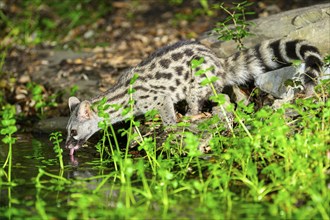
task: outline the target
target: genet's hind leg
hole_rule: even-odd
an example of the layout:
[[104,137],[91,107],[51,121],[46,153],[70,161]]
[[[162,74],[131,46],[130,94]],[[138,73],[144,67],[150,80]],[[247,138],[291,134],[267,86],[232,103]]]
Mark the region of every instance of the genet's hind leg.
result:
[[161,100],[160,103],[156,108],[158,110],[161,117],[164,125],[166,126],[168,125],[172,125],[176,124],[176,116],[174,108],[174,104],[170,96],[163,96],[159,99]]

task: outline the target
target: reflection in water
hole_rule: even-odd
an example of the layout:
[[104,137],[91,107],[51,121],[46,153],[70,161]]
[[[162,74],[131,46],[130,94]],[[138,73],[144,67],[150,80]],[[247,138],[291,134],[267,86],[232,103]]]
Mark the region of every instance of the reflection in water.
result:
[[[85,148],[76,155],[68,155],[64,150],[63,159],[67,165],[64,170],[60,169],[59,162],[53,149],[52,143],[50,143],[47,136],[36,139],[29,135],[19,134],[16,143],[13,147],[13,161],[12,178],[17,186],[11,188],[4,184],[0,184],[0,220],[4,217],[10,219],[11,209],[22,210],[19,215],[24,216],[42,216],[46,213],[61,218],[65,218],[65,214],[70,210],[71,204],[77,202],[76,194],[87,198],[92,195],[109,207],[115,207],[119,197],[119,192],[114,183],[116,178],[106,175],[110,172],[109,168],[98,166],[98,163],[93,163],[95,151],[93,148]],[[0,167],[2,167],[8,152],[8,147],[0,142]],[[28,214],[23,210],[33,210]],[[60,206],[63,213],[57,212]],[[61,181],[62,177],[67,180],[69,181]],[[40,174],[40,170],[46,171]],[[53,175],[54,177],[48,176]],[[99,167],[99,169],[94,168]]]
[[79,165],[78,161],[79,160],[75,158],[74,155],[70,155],[70,164],[74,167],[78,166]]

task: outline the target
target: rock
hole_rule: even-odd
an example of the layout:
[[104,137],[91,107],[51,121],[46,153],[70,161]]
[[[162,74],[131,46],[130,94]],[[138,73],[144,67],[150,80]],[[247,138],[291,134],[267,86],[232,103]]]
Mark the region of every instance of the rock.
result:
[[[68,92],[73,85],[79,85],[79,90],[77,95],[83,99],[88,98],[95,96],[99,93],[99,80],[97,74],[90,74],[94,77],[90,77],[83,73],[79,74],[79,70],[75,71],[78,73],[72,73],[75,65],[76,69],[81,68],[81,72],[88,72],[83,70],[85,60],[93,56],[93,54],[89,52],[60,51],[55,51],[41,50],[37,52],[44,55],[44,61],[47,61],[47,65],[42,65],[39,71],[35,72],[32,76],[32,81],[45,85],[55,91],[68,91],[63,98],[66,99],[68,98]],[[67,67],[60,67],[64,65],[71,65],[69,72]],[[85,80],[87,76],[88,80]]]
[[58,131],[66,132],[66,126],[69,118],[67,117],[57,117],[55,118],[43,119],[38,122],[33,128],[34,131],[40,133],[44,133],[49,134],[53,132]]
[[[302,89],[302,86],[285,86],[287,80],[293,79],[296,81],[301,81],[301,75],[304,73],[305,67],[304,63],[297,68],[292,66],[285,67],[277,70],[271,71],[266,74],[259,75],[255,81],[255,85],[263,91],[268,93],[272,95],[277,98],[288,100],[292,100],[295,93],[296,92]],[[319,79],[322,80],[329,79],[330,75],[330,67],[323,69],[323,76]]]
[[[269,39],[286,37],[295,38],[302,38],[309,41],[319,48],[322,55],[324,55],[330,51],[330,3],[326,3],[303,8],[296,9],[265,17],[253,20],[250,21],[256,25],[249,27],[249,31],[255,35],[243,39],[243,44],[247,47],[251,47],[257,44],[261,41]],[[210,31],[203,34],[199,39],[203,43],[210,46],[220,57],[226,57],[237,51],[236,44],[231,41],[220,41],[217,39],[217,35],[214,31]]]
[[277,98],[283,98],[287,96],[287,87],[285,86],[285,82],[290,79],[291,79],[296,75],[296,71],[294,67],[290,66],[289,67],[285,67],[277,70],[271,71],[266,74],[259,75],[259,77],[257,77],[255,81],[255,85],[263,91],[268,93],[272,95]]

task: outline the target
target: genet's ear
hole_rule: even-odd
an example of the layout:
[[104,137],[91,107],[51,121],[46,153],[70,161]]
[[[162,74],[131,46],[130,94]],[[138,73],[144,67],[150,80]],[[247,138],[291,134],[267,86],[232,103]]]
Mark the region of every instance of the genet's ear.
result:
[[83,100],[79,106],[78,112],[78,116],[79,120],[83,120],[90,119],[92,117],[92,113],[91,104],[90,102],[85,100],[84,102]]
[[80,102],[80,100],[76,97],[73,96],[69,98],[68,103],[70,111],[71,112],[75,109]]

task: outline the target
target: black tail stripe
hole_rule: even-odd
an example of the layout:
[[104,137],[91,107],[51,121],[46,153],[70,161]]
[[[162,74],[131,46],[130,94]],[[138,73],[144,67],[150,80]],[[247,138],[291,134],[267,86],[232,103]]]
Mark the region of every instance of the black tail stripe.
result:
[[292,40],[294,41],[290,41],[286,43],[286,53],[289,58],[294,60],[298,60],[300,59],[296,52],[296,48],[297,44],[301,41],[297,40]]
[[305,57],[305,53],[308,52],[313,52],[319,54],[320,54],[318,49],[315,47],[310,45],[304,44],[306,45],[302,45],[300,48],[300,52],[299,50],[300,54],[304,57],[303,58]]
[[318,71],[319,72],[321,72],[322,62],[319,58],[313,55],[311,55],[307,57],[305,61],[305,63],[307,67],[310,67]]
[[282,65],[287,63],[287,62],[283,57],[280,51],[280,40],[277,40],[268,45],[272,49],[274,56],[274,61],[280,63]]

